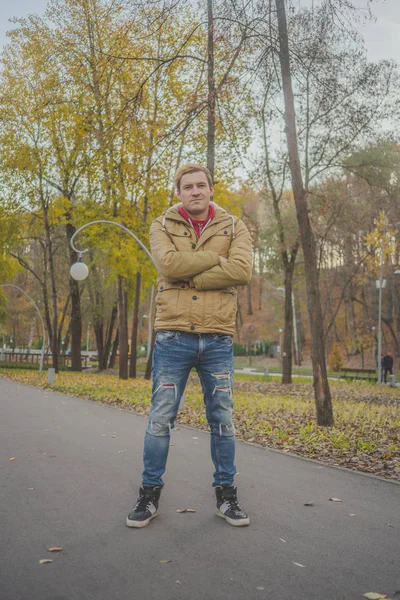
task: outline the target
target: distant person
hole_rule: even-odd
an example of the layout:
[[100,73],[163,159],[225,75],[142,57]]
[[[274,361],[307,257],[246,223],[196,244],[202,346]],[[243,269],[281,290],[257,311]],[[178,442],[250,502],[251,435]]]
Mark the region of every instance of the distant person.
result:
[[175,178],[176,194],[181,202],[167,210],[152,223],[150,230],[151,251],[158,269],[155,328],[156,333],[152,372],[153,390],[151,410],[144,443],[144,467],[138,501],[126,520],[128,527],[144,527],[156,516],[170,444],[170,436],[189,374],[195,367],[201,380],[207,417],[211,435],[211,455],[215,469],[213,481],[217,504],[217,514],[234,526],[249,525],[249,516],[240,508],[234,483],[235,467],[235,432],[232,420],[233,398],[233,336],[235,329],[237,306],[237,286],[244,286],[250,281],[252,272],[252,248],[250,235],[242,220],[229,214],[210,200],[214,192],[209,170],[201,165],[190,164],[178,169]]
[[387,380],[387,376],[388,372],[391,376],[393,373],[393,359],[392,355],[389,351],[383,358],[382,364],[384,381],[386,384]]

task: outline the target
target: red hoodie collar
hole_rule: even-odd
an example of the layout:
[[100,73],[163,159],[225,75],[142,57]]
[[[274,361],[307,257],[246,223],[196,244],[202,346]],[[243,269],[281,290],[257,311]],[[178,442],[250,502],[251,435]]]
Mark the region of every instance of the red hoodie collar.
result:
[[197,220],[192,218],[187,212],[182,205],[178,207],[178,210],[181,215],[187,222],[191,224],[198,238],[200,237],[204,230],[210,222],[214,217],[216,212],[214,205],[210,203],[209,206],[208,217],[204,220]]
[[190,216],[182,205],[178,207],[178,210],[182,217],[188,222],[196,223],[200,224],[204,224],[208,221],[214,218],[216,213],[214,205],[210,203],[209,208],[208,215],[206,219],[201,221],[193,218],[191,217]]

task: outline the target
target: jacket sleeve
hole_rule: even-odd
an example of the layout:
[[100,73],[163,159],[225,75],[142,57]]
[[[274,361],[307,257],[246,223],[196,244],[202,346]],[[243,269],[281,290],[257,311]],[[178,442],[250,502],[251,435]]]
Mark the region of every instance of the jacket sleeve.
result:
[[191,252],[181,252],[177,251],[169,236],[163,228],[160,222],[156,220],[152,224],[150,230],[150,239],[151,253],[159,272],[170,281],[188,280],[194,276],[220,264],[220,257],[215,251]]
[[239,219],[236,223],[236,231],[230,247],[229,253],[228,262],[223,262],[219,265],[211,268],[193,277],[193,282],[197,290],[206,290],[221,289],[233,286],[247,285],[250,281],[252,276],[252,247],[250,235],[244,223]]

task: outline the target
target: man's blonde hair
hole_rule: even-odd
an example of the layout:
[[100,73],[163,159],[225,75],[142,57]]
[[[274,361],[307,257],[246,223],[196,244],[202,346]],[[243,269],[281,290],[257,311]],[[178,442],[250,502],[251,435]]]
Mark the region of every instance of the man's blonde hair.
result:
[[186,164],[178,169],[175,175],[174,181],[177,191],[180,191],[180,183],[183,175],[196,172],[201,172],[205,173],[208,182],[210,187],[214,187],[213,186],[212,180],[210,172],[207,167],[199,164]]

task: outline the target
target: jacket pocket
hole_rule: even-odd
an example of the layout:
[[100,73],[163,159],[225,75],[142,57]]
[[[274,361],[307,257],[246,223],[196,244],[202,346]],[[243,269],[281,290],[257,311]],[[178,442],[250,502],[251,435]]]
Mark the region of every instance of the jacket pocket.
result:
[[188,296],[189,284],[186,282],[163,282],[158,288],[156,299],[156,319],[161,323],[176,323],[178,320],[184,322],[188,308]]
[[207,291],[207,294],[211,294],[211,302],[206,304],[212,309],[208,313],[208,320],[212,326],[213,321],[223,325],[231,325],[235,323],[237,304],[237,293],[235,288],[230,287],[225,289]]

